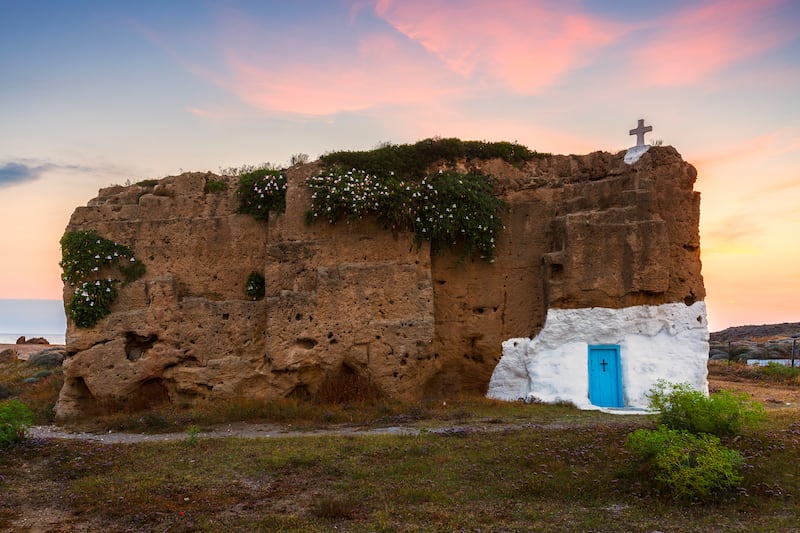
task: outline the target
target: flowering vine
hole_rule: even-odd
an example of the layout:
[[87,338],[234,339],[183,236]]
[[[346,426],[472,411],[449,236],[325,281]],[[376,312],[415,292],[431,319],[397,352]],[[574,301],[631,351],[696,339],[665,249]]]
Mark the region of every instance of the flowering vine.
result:
[[310,221],[321,219],[335,224],[340,219],[360,219],[373,214],[380,221],[394,230],[409,230],[415,233],[417,242],[430,241],[435,251],[460,243],[464,243],[464,257],[477,250],[484,259],[492,260],[497,237],[503,227],[499,212],[505,207],[504,202],[493,195],[493,186],[490,177],[476,172],[464,174],[453,171],[441,172],[437,175],[423,177],[420,183],[399,179],[391,172],[387,175],[375,175],[356,169],[344,170],[335,167],[308,179],[307,183],[312,192],[312,208],[308,217]]
[[63,271],[62,280],[74,287],[72,297],[67,307],[68,316],[72,319],[77,327],[92,327],[102,318],[108,315],[111,307],[116,300],[118,293],[115,285],[121,281],[101,274],[116,270],[122,274],[126,283],[133,281],[144,275],[146,269],[143,263],[137,261],[129,247],[106,239],[93,230],[68,232],[61,238],[62,258],[60,265]]
[[238,193],[240,202],[239,212],[252,215],[259,219],[266,220],[270,211],[280,213],[285,212],[286,200],[287,179],[281,170],[260,169],[240,176],[239,181]]

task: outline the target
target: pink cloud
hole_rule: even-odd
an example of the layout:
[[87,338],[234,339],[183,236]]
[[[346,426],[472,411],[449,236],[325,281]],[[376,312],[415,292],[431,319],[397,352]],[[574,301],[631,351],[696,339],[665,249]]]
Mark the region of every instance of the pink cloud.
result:
[[[560,3],[501,0],[490,4],[476,0],[430,4],[420,0],[364,0],[352,2],[350,12],[351,40],[339,40],[329,46],[323,41],[302,38],[297,32],[270,32],[271,40],[292,42],[291,57],[277,54],[262,45],[263,33],[245,14],[235,10],[223,10],[220,20],[226,74],[222,76],[190,64],[190,71],[228,90],[249,105],[265,111],[310,115],[327,115],[376,107],[432,104],[446,107],[451,102],[498,86],[510,88],[520,93],[531,93],[555,82],[571,70],[588,63],[597,49],[611,43],[627,30],[623,26],[594,19]],[[358,18],[371,7],[378,16],[387,21],[394,30],[367,30],[359,26]],[[197,116],[213,116],[196,109]]]
[[405,52],[391,36],[371,34],[358,39],[355,50],[330,51],[331,56],[321,61],[305,64],[276,61],[262,61],[246,58],[235,49],[228,49],[225,53],[230,76],[227,86],[246,103],[263,110],[312,115],[327,115],[339,112],[360,110],[372,107],[394,104],[422,103],[455,94],[459,91],[452,76],[436,71],[429,64]]
[[412,41],[422,46],[451,70],[466,79],[482,77],[497,81],[521,93],[534,92],[556,81],[569,71],[588,64],[599,49],[613,43],[630,29],[622,24],[601,20],[579,12],[568,2],[501,0],[490,2],[478,0],[446,1],[433,4],[427,0],[376,0],[375,11],[398,31]]
[[703,80],[738,61],[757,55],[783,42],[794,35],[795,29],[777,26],[774,20],[775,8],[784,3],[783,0],[718,0],[689,8],[658,21],[651,29],[654,33],[654,37],[633,54],[634,64],[640,76],[649,85],[689,85]]

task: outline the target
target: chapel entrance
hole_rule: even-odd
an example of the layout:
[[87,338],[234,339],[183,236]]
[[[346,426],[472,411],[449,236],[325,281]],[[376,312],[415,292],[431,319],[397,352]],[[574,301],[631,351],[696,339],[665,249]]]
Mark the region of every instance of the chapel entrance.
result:
[[590,345],[588,349],[589,389],[589,399],[592,404],[601,407],[623,407],[620,365],[620,345]]

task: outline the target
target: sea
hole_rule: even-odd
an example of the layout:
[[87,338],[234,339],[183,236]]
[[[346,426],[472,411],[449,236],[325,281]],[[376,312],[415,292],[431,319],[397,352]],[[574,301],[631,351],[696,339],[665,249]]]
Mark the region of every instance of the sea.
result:
[[21,335],[27,338],[43,337],[51,344],[65,344],[66,320],[62,300],[34,300],[12,299],[0,299],[0,344],[14,344]]
[[65,344],[65,332],[57,333],[27,333],[23,332],[21,333],[0,333],[0,344],[15,344],[17,340],[20,336],[24,336],[28,339],[41,337],[46,339],[51,345],[61,345]]

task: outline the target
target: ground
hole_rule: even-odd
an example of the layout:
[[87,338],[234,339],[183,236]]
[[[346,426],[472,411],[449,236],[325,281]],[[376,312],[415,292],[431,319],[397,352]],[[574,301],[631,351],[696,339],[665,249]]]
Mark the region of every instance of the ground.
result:
[[621,448],[629,431],[652,424],[651,417],[611,415],[556,406],[492,403],[458,400],[421,407],[365,425],[316,424],[299,428],[292,421],[266,424],[237,423],[210,426],[160,435],[117,432],[62,434],[63,428],[36,427],[27,441],[0,454],[0,531],[264,531],[393,530],[434,531],[613,530],[672,531],[741,530],[797,531],[799,483],[793,460],[800,436],[800,381],[777,383],[754,379],[747,369],[713,362],[709,381],[712,391],[724,389],[747,393],[765,404],[771,422],[764,431],[729,443],[741,449],[749,466],[744,492],[730,501],[710,505],[678,504],[624,477],[630,458]]

